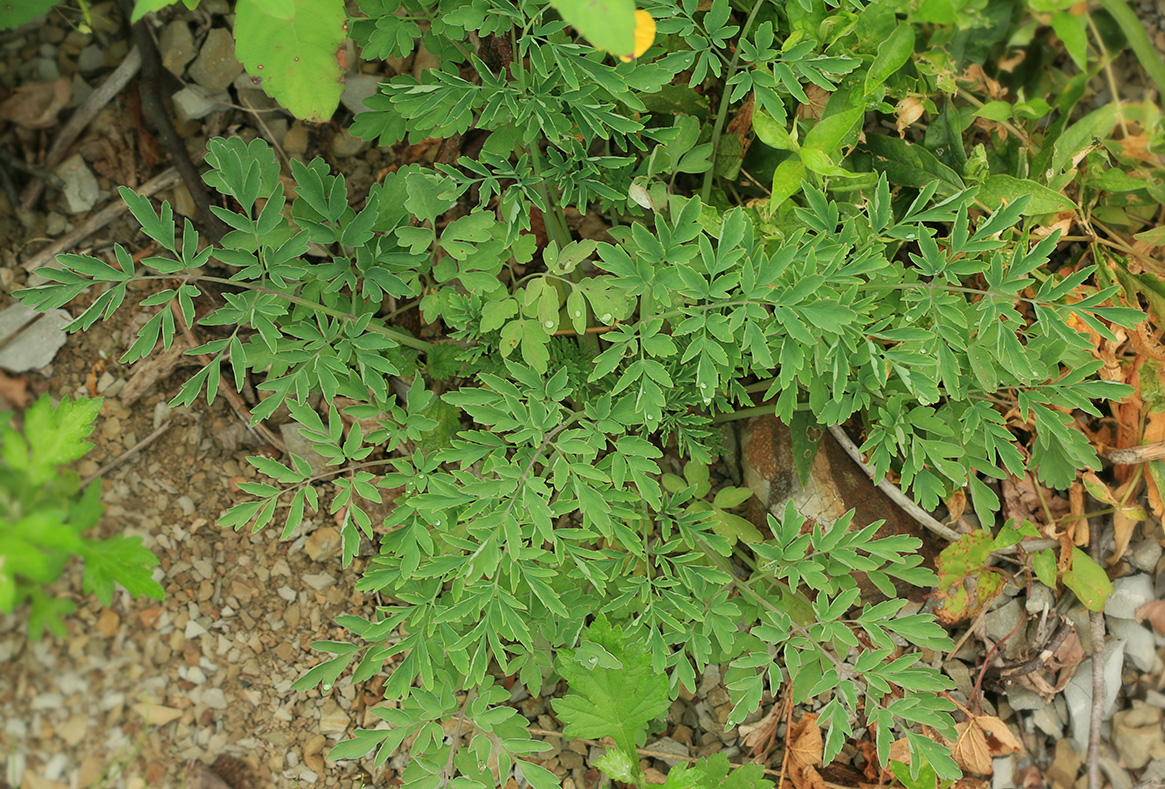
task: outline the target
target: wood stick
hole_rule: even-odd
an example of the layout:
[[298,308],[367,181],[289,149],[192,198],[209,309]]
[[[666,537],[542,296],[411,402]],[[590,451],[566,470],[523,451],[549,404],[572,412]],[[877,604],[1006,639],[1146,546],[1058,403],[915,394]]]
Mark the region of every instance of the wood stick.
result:
[[[101,229],[112,222],[128,209],[120,197],[100,210],[81,225],[37,253],[21,265],[26,271],[32,272],[44,265],[54,261],[57,255],[67,252]],[[136,191],[144,197],[174,186],[182,180],[176,168],[170,168],[143,185]]]
[[1165,441],[1156,443],[1121,449],[1113,450],[1107,456],[1109,461],[1115,465],[1132,465],[1157,460],[1165,459]]

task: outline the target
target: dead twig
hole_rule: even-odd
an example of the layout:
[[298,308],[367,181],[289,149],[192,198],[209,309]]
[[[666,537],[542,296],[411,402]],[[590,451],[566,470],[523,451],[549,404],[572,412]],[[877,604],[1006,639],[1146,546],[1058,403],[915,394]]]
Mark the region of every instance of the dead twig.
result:
[[950,542],[956,542],[963,536],[934,518],[905,494],[895,485],[884,479],[876,479],[874,472],[862,459],[858,448],[838,425],[830,425],[828,429],[841,446],[877,487],[903,510],[930,531]]
[[169,429],[173,423],[173,419],[169,419],[154,431],[115,459],[107,463],[94,472],[83,479],[81,484],[82,488],[88,487],[91,483],[118,466],[154,441]]
[[1107,454],[1107,458],[1113,465],[1133,465],[1151,461],[1165,459],[1165,441],[1134,447],[1114,450]]
[[1056,653],[1074,629],[1074,624],[1072,620],[1065,618],[1059,628],[1040,651],[1037,656],[1027,661],[1011,666],[1004,665],[1000,670],[1005,679],[1026,675],[1042,669],[1045,665]]
[[[1105,635],[1105,621],[1103,611],[1092,611],[1090,615],[1090,649],[1092,660],[1092,701],[1087,762],[1088,789],[1100,789],[1103,785],[1099,762],[1102,735],[1101,730],[1105,703],[1104,664],[1103,658]],[[1101,528],[1096,518],[1090,522],[1090,556],[1098,565],[1103,567],[1101,552]]]
[[[160,56],[148,29],[146,20],[142,19],[129,27],[137,48],[141,51],[141,78],[139,84],[141,102],[146,116],[156,129],[159,141],[178,171],[194,202],[202,222],[201,231],[214,242],[219,242],[225,233],[226,227],[210,210],[210,201],[199,172],[188,152],[184,141],[178,136],[161,96],[161,83],[164,73]],[[119,5],[126,20],[130,19],[133,3],[129,0],[120,0]]]
[[[23,263],[22,267],[28,272],[32,272],[44,265],[54,261],[57,255],[68,252],[86,239],[112,222],[127,210],[126,204],[120,197],[99,211],[83,224],[46,247]],[[182,179],[175,168],[170,168],[138,188],[137,193],[143,196],[149,196],[175,185]]]

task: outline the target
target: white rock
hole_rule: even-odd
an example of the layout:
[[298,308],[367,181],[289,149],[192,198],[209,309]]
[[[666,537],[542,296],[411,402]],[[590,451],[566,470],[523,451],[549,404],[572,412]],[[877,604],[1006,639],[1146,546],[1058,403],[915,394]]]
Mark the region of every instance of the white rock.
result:
[[200,701],[213,709],[220,710],[225,710],[228,705],[222,688],[210,688],[205,690]]
[[197,638],[207,633],[208,631],[194,620],[189,620],[186,626],[184,634],[187,640]]
[[176,117],[180,124],[184,124],[189,121],[203,118],[215,111],[225,109],[230,100],[228,94],[223,92],[213,97],[209,97],[199,91],[186,87],[173,94],[172,99]]
[[377,93],[381,79],[377,76],[365,74],[351,74],[346,77],[345,87],[341,99],[341,103],[354,114],[364,112],[368,109],[363,103],[365,99]]
[[296,598],[296,592],[287,585],[282,585],[277,591],[277,593],[280,597],[289,602],[293,602]]
[[321,710],[321,715],[318,730],[322,735],[340,735],[345,733],[350,723],[349,718],[333,699],[328,699],[324,704]]
[[[1068,706],[1070,719],[1069,734],[1079,754],[1087,752],[1090,728],[1092,697],[1092,658],[1082,662],[1072,680],[1065,689],[1062,695]],[[1117,698],[1122,687],[1122,674],[1124,662],[1125,642],[1117,640],[1106,645],[1103,652],[1104,669],[1103,673],[1105,697],[1104,708],[1104,719],[1110,719],[1117,709]]]
[[321,591],[334,584],[336,579],[331,575],[327,573],[320,573],[316,574],[308,574],[303,576],[303,580],[316,590]]
[[1155,599],[1152,578],[1146,574],[1137,574],[1113,580],[1113,591],[1105,605],[1104,613],[1109,617],[1124,619],[1135,619],[1137,609],[1146,602]]
[[1154,672],[1159,662],[1154,635],[1149,628],[1132,620],[1106,617],[1106,622],[1109,632],[1117,638],[1126,641],[1126,654],[1136,667],[1143,672]]
[[56,309],[39,316],[35,310],[22,303],[16,303],[0,312],[0,341],[6,340],[18,331],[18,335],[0,347],[0,366],[13,372],[24,372],[41,369],[50,364],[58,351],[66,341],[65,326],[72,322],[72,316],[63,310]]
[[93,208],[100,196],[100,188],[95,177],[80,154],[74,154],[55,168],[55,173],[64,183],[62,191],[69,211],[75,214],[84,213]]

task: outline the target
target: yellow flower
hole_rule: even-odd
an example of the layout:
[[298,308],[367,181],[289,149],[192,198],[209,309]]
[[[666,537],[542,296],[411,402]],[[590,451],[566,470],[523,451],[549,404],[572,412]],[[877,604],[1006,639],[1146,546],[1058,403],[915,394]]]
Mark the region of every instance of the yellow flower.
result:
[[629,62],[642,56],[651,46],[654,42],[656,31],[656,22],[647,11],[638,8],[635,12],[636,26],[634,33],[634,51],[631,57],[619,55],[619,59],[624,62]]

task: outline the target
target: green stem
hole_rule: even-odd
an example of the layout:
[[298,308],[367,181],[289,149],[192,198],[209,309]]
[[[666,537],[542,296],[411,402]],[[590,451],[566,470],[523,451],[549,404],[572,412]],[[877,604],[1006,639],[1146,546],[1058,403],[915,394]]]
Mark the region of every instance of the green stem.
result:
[[[716,121],[711,138],[712,165],[705,173],[700,196],[704,204],[709,202],[718,153],[718,146],[727,118],[729,99],[731,92],[727,85],[735,74],[738,65],[741,51],[738,45],[726,72],[724,80],[725,88],[721,98]],[[765,0],[755,0],[753,7],[740,33],[741,41],[746,38]]]
[[[206,275],[186,275],[184,281],[196,281],[211,282],[240,287],[268,295],[272,295],[336,318],[351,320],[356,320],[358,316],[293,295],[243,281]],[[434,347],[434,343],[426,342],[406,333],[370,323],[366,330],[389,338],[402,345],[426,352]],[[140,280],[158,280],[173,279],[173,276],[146,275],[134,278]]]

